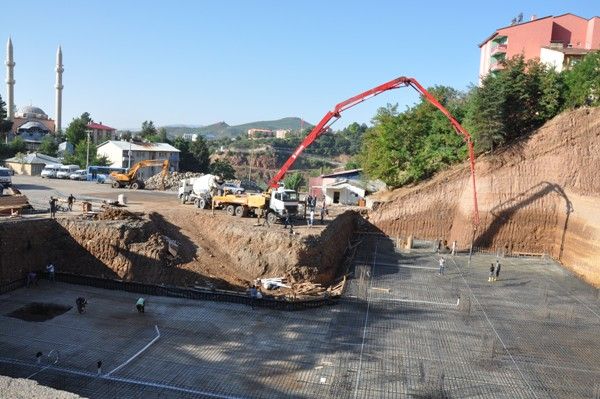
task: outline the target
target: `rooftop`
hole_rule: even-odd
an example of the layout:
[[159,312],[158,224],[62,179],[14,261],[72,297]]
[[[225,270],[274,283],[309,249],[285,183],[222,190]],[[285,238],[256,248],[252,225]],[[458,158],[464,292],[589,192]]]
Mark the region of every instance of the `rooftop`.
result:
[[88,129],[99,130],[111,131],[115,131],[116,129],[113,128],[102,124],[100,123],[91,122],[86,126]]
[[320,177],[326,178],[327,177],[334,177],[342,175],[352,174],[361,173],[362,171],[362,169],[352,169],[348,170],[344,170],[322,175]]
[[113,145],[118,147],[124,150],[139,151],[169,152],[179,152],[181,151],[167,143],[155,143],[147,142],[149,143],[123,141],[109,140],[98,145],[98,149],[106,145]]
[[33,152],[34,153],[29,153],[25,155],[23,159],[15,157],[10,158],[5,160],[5,162],[10,162],[12,163],[17,162],[27,164],[59,164],[61,163],[58,159],[41,153]]

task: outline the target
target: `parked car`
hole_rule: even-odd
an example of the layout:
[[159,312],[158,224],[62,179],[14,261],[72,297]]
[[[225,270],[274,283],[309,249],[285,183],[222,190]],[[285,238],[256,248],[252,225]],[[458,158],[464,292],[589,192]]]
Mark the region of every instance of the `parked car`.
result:
[[11,176],[12,174],[11,169],[0,167],[0,186],[7,188],[11,186],[12,184]]
[[47,164],[43,169],[40,176],[43,178],[56,178],[57,173],[62,165],[58,164]]
[[223,185],[221,186],[224,191],[228,191],[234,194],[242,194],[245,190],[244,188],[237,185],[233,183],[223,183]]
[[66,179],[70,178],[70,175],[76,171],[80,169],[78,165],[62,165],[56,175],[56,177],[60,179]]
[[84,169],[80,169],[70,174],[69,178],[72,180],[81,180],[85,181],[87,178],[87,171]]

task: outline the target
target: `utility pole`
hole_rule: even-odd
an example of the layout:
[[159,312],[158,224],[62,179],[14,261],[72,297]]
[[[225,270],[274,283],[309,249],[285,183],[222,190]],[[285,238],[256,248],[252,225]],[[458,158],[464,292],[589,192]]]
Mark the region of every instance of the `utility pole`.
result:
[[131,163],[132,149],[132,145],[131,140],[133,139],[130,139],[129,142],[128,160],[128,169],[132,168],[131,167]]
[[90,132],[91,131],[87,130],[87,145],[86,162],[86,170],[88,169],[89,165],[89,159],[90,141]]

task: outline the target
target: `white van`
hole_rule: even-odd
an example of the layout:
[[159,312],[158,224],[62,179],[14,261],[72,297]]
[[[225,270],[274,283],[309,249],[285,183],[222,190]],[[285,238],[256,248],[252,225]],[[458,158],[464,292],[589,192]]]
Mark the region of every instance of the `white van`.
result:
[[44,178],[56,178],[57,174],[57,173],[62,165],[60,164],[47,164],[43,169],[41,173],[41,177]]
[[56,173],[56,177],[60,179],[69,179],[70,175],[76,171],[80,169],[78,165],[62,165],[64,166],[60,166],[60,170]]
[[9,169],[4,167],[0,167],[0,185],[6,188],[10,187],[12,184],[11,176],[13,172]]

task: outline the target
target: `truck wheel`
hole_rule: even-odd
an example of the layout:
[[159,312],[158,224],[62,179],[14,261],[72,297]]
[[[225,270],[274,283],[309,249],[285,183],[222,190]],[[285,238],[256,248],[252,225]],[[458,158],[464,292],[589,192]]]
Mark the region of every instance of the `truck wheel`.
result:
[[235,206],[233,205],[229,205],[226,207],[226,211],[228,215],[233,216],[235,215]]
[[235,215],[238,217],[243,217],[247,215],[247,213],[245,207],[240,205],[241,206],[237,206],[235,210]]
[[140,188],[140,185],[138,181],[134,181],[136,182],[133,182],[130,186],[131,189],[136,190]]
[[120,188],[121,186],[117,181],[113,181],[113,183],[111,185],[112,188]]
[[276,223],[278,219],[277,215],[273,212],[269,212],[267,215],[267,222],[272,225]]
[[201,209],[206,209],[206,204],[207,206],[206,199],[202,198],[199,198],[197,202],[197,207]]

